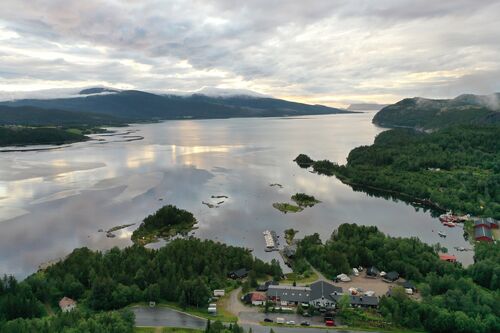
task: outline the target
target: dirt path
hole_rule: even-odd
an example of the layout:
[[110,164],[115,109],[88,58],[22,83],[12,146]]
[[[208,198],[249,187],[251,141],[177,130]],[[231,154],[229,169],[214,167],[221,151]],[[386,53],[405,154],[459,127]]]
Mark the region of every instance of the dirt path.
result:
[[330,283],[332,282],[331,280],[326,278],[323,274],[316,269],[308,262],[309,265],[311,269],[318,277],[317,281],[321,281],[330,282]]
[[255,315],[259,313],[259,308],[250,306],[247,306],[242,303],[239,296],[242,290],[241,286],[240,288],[234,290],[230,293],[223,306],[224,306],[225,310],[229,312],[238,317],[238,323],[243,324],[258,324],[261,319],[254,319]]

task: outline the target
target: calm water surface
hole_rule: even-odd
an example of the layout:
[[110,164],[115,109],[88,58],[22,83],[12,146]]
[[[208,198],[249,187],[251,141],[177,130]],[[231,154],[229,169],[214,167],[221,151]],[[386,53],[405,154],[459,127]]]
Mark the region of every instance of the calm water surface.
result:
[[[459,227],[446,230],[448,237],[442,240],[436,232],[444,229],[429,212],[419,211],[403,202],[374,197],[355,191],[335,178],[316,175],[298,167],[292,160],[300,153],[306,153],[316,159],[326,158],[343,164],[351,148],[372,143],[376,135],[383,130],[371,124],[372,113],[320,116],[293,118],[272,118],[170,121],[156,124],[134,125],[126,129],[118,129],[118,136],[94,136],[96,140],[44,151],[0,152],[0,274],[13,274],[22,277],[36,270],[39,264],[64,256],[77,247],[87,246],[93,249],[108,249],[114,246],[131,245],[130,236],[135,226],[119,231],[116,238],[108,238],[99,229],[105,230],[117,225],[136,223],[165,204],[170,203],[193,212],[199,221],[195,236],[252,248],[257,256],[267,260],[277,257],[276,253],[265,253],[262,231],[272,229],[280,232],[291,227],[300,230],[298,237],[317,232],[326,240],[337,226],[346,222],[378,226],[381,230],[394,236],[415,236],[428,243],[442,243],[455,255],[454,246],[469,247],[462,237],[463,230]],[[286,202],[296,191],[311,194],[323,202],[296,214],[283,214],[272,207],[272,202]],[[457,253],[464,264],[472,262],[472,252]],[[202,201],[214,204],[225,200],[218,208],[208,208]],[[212,195],[228,195],[229,199],[211,199]],[[283,184],[283,188],[271,187],[271,183]],[[143,136],[144,140],[130,141],[136,136]]]

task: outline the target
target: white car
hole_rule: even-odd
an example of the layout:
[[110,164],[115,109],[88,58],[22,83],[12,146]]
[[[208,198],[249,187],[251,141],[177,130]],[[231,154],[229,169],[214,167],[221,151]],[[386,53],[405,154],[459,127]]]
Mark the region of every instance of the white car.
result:
[[289,325],[295,325],[295,321],[291,320],[289,321],[287,321],[286,324]]

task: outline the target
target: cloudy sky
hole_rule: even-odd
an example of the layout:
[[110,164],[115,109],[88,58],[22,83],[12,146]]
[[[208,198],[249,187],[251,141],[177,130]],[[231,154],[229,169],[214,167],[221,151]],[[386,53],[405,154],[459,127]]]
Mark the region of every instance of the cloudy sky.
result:
[[206,87],[248,89],[274,96],[313,103],[337,105],[361,101],[386,103],[413,96],[438,97],[451,97],[465,92],[485,94],[500,90],[500,1],[478,0],[380,0],[376,1],[338,0],[249,0],[245,1],[223,0],[83,0],[0,0],[0,91],[23,91],[100,85],[154,91],[193,91]]

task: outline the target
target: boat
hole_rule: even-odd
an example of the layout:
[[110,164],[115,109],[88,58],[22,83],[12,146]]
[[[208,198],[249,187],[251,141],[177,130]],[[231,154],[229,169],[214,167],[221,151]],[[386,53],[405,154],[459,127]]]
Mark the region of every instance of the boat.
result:
[[456,223],[452,222],[443,222],[443,226],[444,225],[448,227],[455,227],[456,225]]
[[447,237],[446,233],[445,233],[441,231],[438,232],[439,236],[444,238]]

